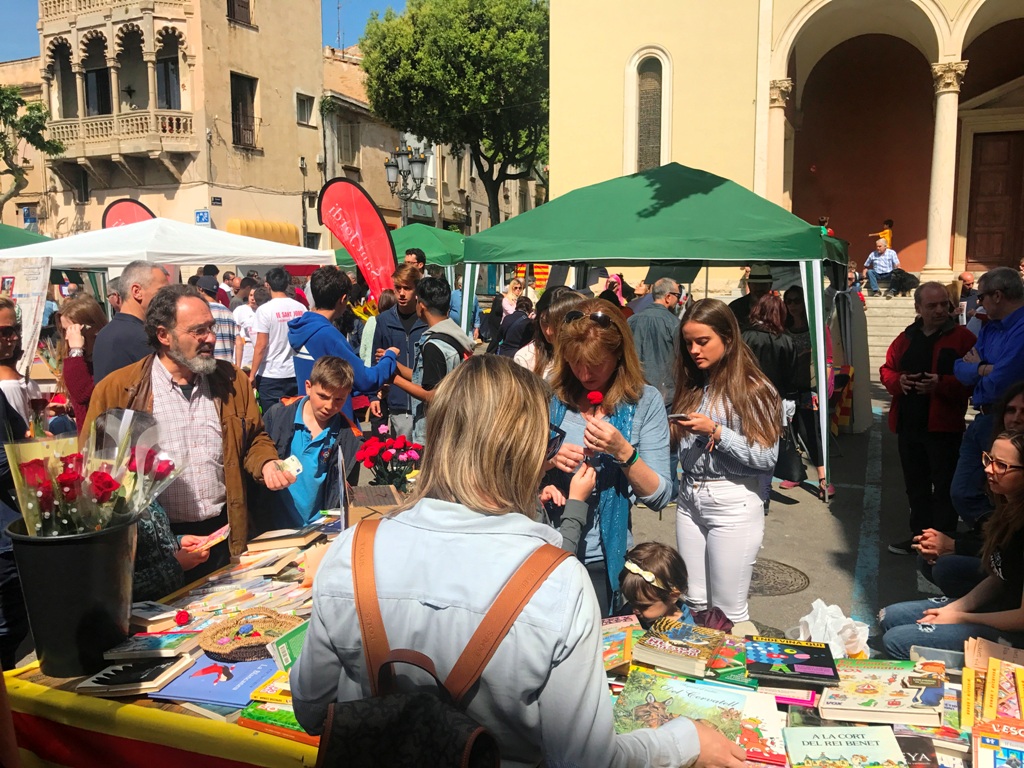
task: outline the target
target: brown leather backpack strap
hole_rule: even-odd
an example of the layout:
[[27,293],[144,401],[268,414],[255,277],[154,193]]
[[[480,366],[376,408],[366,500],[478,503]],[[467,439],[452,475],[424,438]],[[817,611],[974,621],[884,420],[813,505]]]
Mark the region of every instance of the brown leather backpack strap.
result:
[[571,553],[549,544],[544,544],[530,555],[505,585],[486,614],[445,681],[445,688],[449,691],[456,706],[461,706],[462,700],[476,682],[503,639],[523,609],[544,581]]
[[378,600],[373,562],[374,541],[377,530],[381,522],[380,518],[372,520],[362,520],[357,525],[353,536],[352,562],[353,586],[357,613],[372,695],[378,695],[378,673],[390,650]]

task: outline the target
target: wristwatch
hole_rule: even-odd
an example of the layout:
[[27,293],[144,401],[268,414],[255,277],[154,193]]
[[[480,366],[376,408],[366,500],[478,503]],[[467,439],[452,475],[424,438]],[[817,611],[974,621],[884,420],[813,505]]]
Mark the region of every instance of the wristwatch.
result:
[[84,348],[72,348],[67,352],[67,357],[71,358],[76,357],[84,357]]

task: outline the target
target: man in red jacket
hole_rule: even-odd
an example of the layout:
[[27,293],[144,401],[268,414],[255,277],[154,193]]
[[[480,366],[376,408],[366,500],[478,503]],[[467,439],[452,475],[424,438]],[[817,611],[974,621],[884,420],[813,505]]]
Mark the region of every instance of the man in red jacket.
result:
[[888,418],[890,429],[897,434],[899,452],[910,509],[911,538],[889,545],[888,550],[895,554],[914,554],[913,537],[930,528],[949,534],[956,530],[957,515],[950,498],[950,485],[957,463],[970,391],[953,376],[953,364],[973,347],[976,336],[951,318],[949,298],[944,286],[937,282],[925,282],[915,290],[915,309],[919,317],[891,343],[880,371],[881,381],[893,397]]

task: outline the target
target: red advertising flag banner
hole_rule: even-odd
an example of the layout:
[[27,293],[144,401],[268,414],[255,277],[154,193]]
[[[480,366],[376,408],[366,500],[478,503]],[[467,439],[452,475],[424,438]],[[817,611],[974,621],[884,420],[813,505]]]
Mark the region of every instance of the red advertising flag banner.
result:
[[335,178],[327,183],[320,192],[318,204],[318,216],[320,223],[328,228],[339,240],[363,274],[372,297],[379,298],[384,289],[394,287],[391,276],[396,267],[395,250],[382,214],[370,197],[358,183],[345,178]]
[[101,225],[104,229],[132,224],[156,218],[155,214],[145,205],[135,200],[128,198],[123,198],[111,202],[103,212]]

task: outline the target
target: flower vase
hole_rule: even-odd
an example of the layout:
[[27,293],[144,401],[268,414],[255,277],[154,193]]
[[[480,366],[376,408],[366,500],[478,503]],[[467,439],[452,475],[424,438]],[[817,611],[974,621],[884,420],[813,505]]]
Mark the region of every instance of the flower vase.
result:
[[37,655],[43,674],[54,677],[71,677],[94,674],[108,665],[102,654],[128,637],[132,600],[133,571],[137,537],[137,515],[130,515],[124,521],[103,529],[75,535],[49,536],[29,536],[23,519],[14,520],[6,529],[11,539]]

